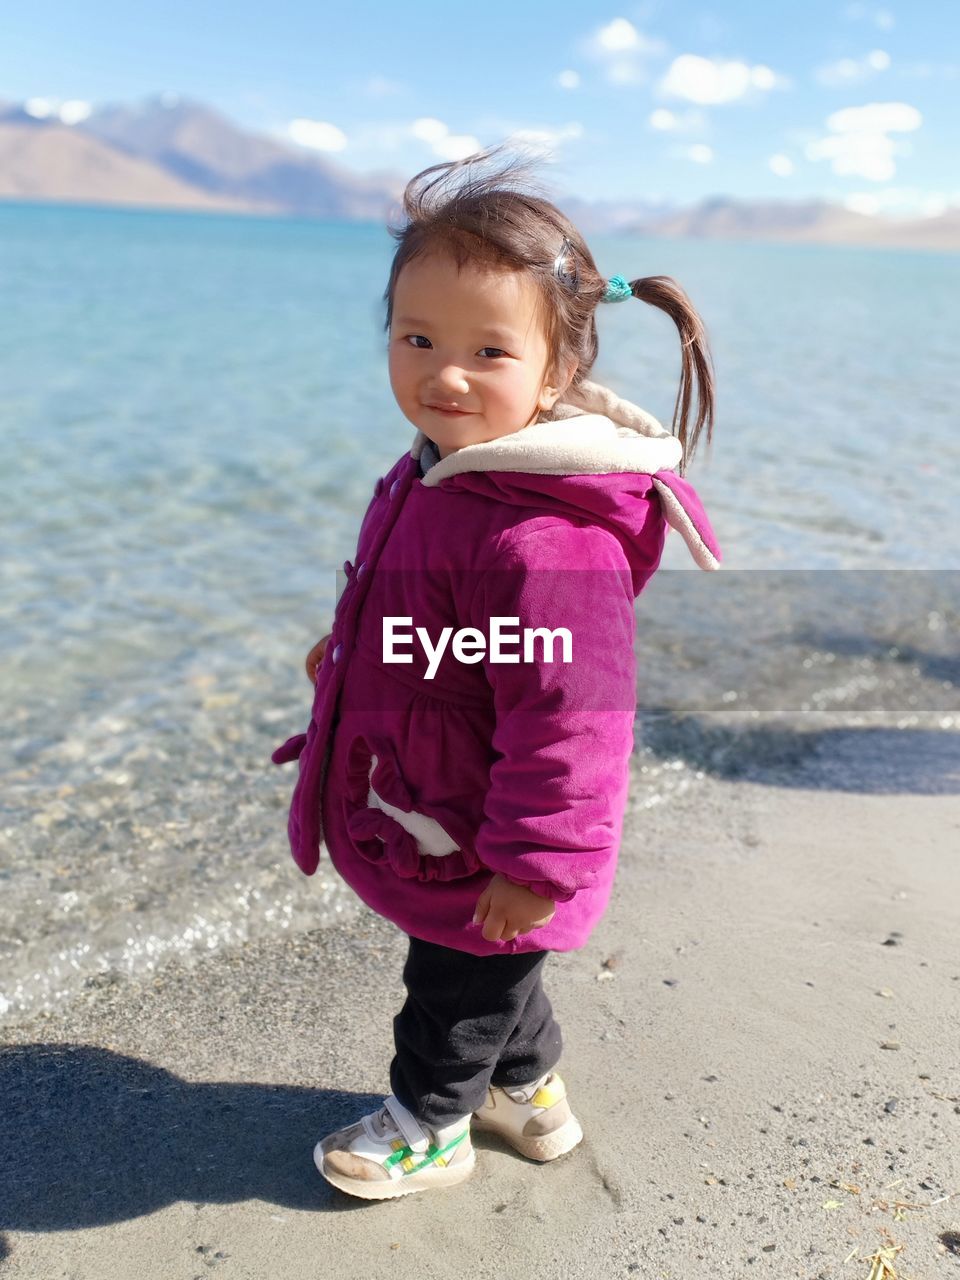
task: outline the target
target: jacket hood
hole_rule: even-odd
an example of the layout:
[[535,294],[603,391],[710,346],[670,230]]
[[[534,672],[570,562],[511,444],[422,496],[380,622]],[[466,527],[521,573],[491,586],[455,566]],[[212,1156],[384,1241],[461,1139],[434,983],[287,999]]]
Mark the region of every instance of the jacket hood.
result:
[[651,487],[658,494],[667,523],[680,532],[696,563],[703,569],[720,569],[720,548],[694,489],[674,471],[683,458],[681,442],[648,412],[599,384],[584,380],[535,423],[496,440],[467,445],[439,460],[426,433],[417,430],[410,455],[426,468],[421,482],[426,487],[463,488],[521,506],[535,505],[604,523],[620,538],[632,566],[649,557],[649,499]]

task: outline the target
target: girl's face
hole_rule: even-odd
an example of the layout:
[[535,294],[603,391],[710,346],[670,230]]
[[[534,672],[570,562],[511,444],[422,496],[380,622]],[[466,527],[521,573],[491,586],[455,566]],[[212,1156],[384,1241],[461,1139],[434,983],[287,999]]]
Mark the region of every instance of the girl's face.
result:
[[543,409],[551,408],[573,375],[572,367],[565,383],[549,386],[548,350],[539,315],[537,286],[521,273],[466,264],[459,273],[453,257],[439,251],[410,260],[402,269],[395,285],[389,352],[390,383],[398,404],[407,419],[434,441],[442,458],[466,445],[494,440],[529,426]]

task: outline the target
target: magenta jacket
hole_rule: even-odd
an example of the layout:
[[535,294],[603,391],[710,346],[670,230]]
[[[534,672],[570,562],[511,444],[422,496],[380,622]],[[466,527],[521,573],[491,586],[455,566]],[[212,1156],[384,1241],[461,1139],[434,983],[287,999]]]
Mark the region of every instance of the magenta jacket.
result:
[[[628,787],[636,704],[635,599],[660,562],[668,526],[678,529],[699,566],[718,569],[720,550],[694,489],[676,474],[681,444],[649,414],[596,383],[585,382],[543,420],[498,440],[464,447],[440,460],[423,432],[374,488],[319,672],[309,727],[273,752],[275,764],[300,759],[287,826],[294,860],[308,876],[316,871],[321,848],[363,901],[412,936],[478,955],[582,947],[607,906],[614,878]],[[551,923],[508,942],[488,942],[472,919],[477,899],[495,871],[556,901]],[[567,654],[559,631],[551,654],[536,635],[525,651],[524,630],[568,631]],[[394,652],[410,661],[386,662],[383,618],[396,618]],[[500,653],[514,661],[492,661],[491,639],[497,624],[504,630]],[[447,648],[438,656],[443,628],[449,628]]]

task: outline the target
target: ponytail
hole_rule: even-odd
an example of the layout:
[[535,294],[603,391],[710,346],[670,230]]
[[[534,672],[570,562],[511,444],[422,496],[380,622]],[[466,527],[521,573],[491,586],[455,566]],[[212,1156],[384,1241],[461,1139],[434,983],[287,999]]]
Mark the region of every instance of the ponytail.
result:
[[[681,374],[671,429],[678,436],[683,450],[682,475],[693,454],[703,425],[707,427],[707,444],[711,443],[715,412],[715,381],[706,331],[701,318],[683,289],[670,276],[653,276],[630,281],[633,296],[662,310],[674,321],[680,336],[682,361]],[[687,427],[694,375],[697,387],[697,415],[688,440]]]

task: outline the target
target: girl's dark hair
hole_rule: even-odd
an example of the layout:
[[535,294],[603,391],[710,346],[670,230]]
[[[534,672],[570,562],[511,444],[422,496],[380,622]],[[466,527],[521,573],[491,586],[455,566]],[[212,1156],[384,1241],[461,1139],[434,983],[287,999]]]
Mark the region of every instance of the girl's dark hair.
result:
[[[430,166],[411,179],[403,192],[402,209],[405,225],[387,228],[398,242],[385,292],[387,332],[391,328],[395,287],[403,266],[414,258],[439,249],[451,254],[460,270],[468,262],[528,273],[539,286],[548,343],[555,356],[555,370],[576,359],[573,388],[588,378],[599,351],[595,312],[607,287],[580,232],[553,203],[528,189],[538,185],[529,179],[537,160],[528,156],[510,156],[486,175],[478,167],[506,150],[503,143],[457,161]],[[665,311],[675,323],[681,339],[681,375],[671,430],[678,436],[683,450],[680,475],[691,458],[704,423],[711,443],[715,404],[714,373],[703,321],[682,288],[668,275],[629,280],[633,296]],[[693,378],[697,384],[697,415],[687,438]],[[564,238],[569,242],[559,276],[553,267],[564,249]]]

